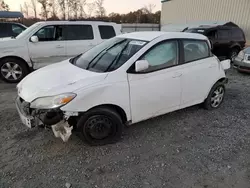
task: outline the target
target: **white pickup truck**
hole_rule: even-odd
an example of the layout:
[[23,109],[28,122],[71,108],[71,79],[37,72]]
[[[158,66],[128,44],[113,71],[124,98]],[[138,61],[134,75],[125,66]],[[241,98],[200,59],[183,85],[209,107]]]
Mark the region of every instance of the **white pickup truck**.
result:
[[109,22],[91,21],[49,21],[45,22],[38,22],[31,26],[15,38],[0,38],[0,78],[6,82],[17,83],[33,70],[43,67],[49,64],[59,62],[78,55],[86,51],[100,43],[104,40],[111,38],[121,33],[121,25]]

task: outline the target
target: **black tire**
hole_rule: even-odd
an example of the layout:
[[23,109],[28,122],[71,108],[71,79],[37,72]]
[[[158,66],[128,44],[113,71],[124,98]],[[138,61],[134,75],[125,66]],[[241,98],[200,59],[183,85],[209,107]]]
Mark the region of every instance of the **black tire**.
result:
[[[10,83],[17,83],[21,81],[29,72],[29,70],[27,64],[21,60],[20,60],[16,58],[6,58],[0,61],[0,78],[4,81]],[[9,72],[6,71],[10,71],[10,68],[15,74],[15,76],[14,77],[12,73],[7,79],[7,77]],[[16,66],[16,68],[14,67]],[[18,71],[18,75],[17,73]],[[15,71],[14,69],[15,68]]]
[[[217,82],[212,88],[208,96],[204,102],[203,105],[205,109],[210,110],[216,109],[220,107],[224,100],[225,92],[225,87],[223,83],[219,82]],[[218,88],[222,88],[223,90],[223,96],[221,100],[217,106],[213,105],[212,102],[212,97],[214,96],[215,92]]]
[[240,50],[237,48],[232,48],[229,54],[229,57],[228,58],[232,61],[233,61],[235,57],[239,54]]
[[[84,114],[79,120],[77,124],[77,130],[80,134],[81,138],[88,144],[92,146],[97,146],[115,143],[116,142],[121,139],[122,134],[124,125],[123,126],[122,120],[119,114],[114,110],[110,108],[100,107],[101,108],[96,108],[89,111]],[[93,135],[98,131],[100,135],[101,134],[107,134],[107,136],[103,136],[103,135],[98,138],[98,135]],[[92,130],[95,129],[94,131]]]

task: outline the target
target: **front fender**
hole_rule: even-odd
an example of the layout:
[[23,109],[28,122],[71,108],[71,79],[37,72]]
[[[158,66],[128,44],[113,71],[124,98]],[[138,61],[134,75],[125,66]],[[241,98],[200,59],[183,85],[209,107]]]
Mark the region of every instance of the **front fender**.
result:
[[130,119],[131,121],[130,104],[129,89],[128,82],[120,82],[116,83],[104,84],[92,86],[89,88],[79,89],[81,90],[76,91],[77,97],[72,101],[68,104],[62,107],[61,110],[71,112],[85,112],[97,106],[109,104],[118,106],[122,108],[126,114],[128,122]]

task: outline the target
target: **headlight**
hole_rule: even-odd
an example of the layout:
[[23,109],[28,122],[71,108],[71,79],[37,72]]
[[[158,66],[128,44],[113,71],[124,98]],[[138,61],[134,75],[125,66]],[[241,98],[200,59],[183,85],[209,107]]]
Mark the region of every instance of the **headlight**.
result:
[[238,55],[239,58],[244,59],[245,54],[244,51],[240,51]]
[[60,94],[60,95],[44,97],[38,98],[31,102],[30,108],[47,109],[51,109],[60,107],[68,103],[73,100],[76,96],[76,94],[72,93],[66,93],[64,94]]

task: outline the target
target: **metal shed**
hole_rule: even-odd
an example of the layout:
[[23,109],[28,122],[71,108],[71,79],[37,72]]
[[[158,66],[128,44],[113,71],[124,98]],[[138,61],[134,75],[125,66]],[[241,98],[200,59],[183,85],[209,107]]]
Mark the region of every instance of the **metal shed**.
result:
[[248,42],[250,42],[250,13],[249,8],[250,10],[250,0],[190,0],[162,0],[162,8],[161,21],[161,25],[178,24],[188,24],[198,22],[214,21],[225,22],[232,22],[236,24],[243,29],[246,35]]

